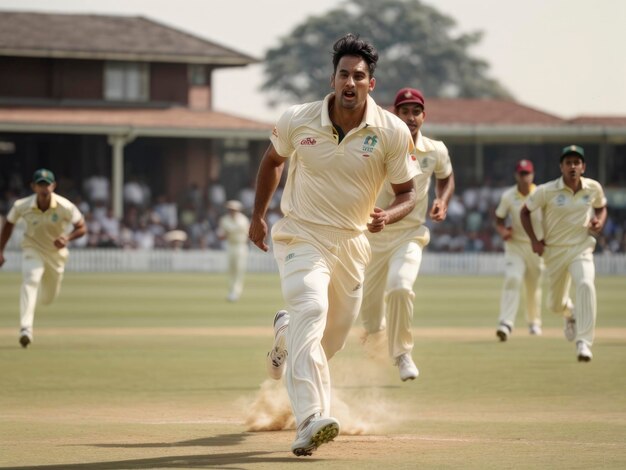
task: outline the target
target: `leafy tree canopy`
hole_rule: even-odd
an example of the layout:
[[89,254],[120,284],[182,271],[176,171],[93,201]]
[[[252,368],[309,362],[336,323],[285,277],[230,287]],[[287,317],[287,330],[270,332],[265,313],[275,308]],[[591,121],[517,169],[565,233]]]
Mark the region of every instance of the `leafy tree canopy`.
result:
[[265,81],[261,89],[270,93],[270,104],[318,101],[330,91],[330,77],[332,73],[332,46],[338,38],[349,32],[373,43],[379,52],[379,59],[375,75],[377,82],[374,96],[381,105],[391,104],[398,89],[409,86],[421,89],[426,97],[511,98],[511,94],[495,80],[488,77],[488,62],[470,55],[469,49],[481,41],[482,32],[454,35],[455,20],[418,0],[346,0],[338,7],[321,16],[308,18],[304,23],[296,27],[289,36],[282,38],[279,46],[268,51],[265,58]]

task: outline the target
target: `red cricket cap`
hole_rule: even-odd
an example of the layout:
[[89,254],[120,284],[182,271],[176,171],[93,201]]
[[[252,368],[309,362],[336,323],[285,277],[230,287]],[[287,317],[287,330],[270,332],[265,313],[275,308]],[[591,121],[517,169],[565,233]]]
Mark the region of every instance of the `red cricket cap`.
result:
[[534,173],[534,168],[533,163],[529,160],[525,159],[521,159],[517,164],[515,169],[516,173],[525,172]]
[[404,104],[418,104],[425,108],[425,103],[423,95],[419,90],[412,88],[403,88],[397,92],[394,102],[394,107],[398,107]]

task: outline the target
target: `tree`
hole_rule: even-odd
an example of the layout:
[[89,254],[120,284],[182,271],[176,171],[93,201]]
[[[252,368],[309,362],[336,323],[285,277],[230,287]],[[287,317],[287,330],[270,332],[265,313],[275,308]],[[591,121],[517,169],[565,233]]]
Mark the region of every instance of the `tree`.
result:
[[330,91],[330,77],[332,73],[332,45],[340,37],[349,32],[357,34],[375,45],[379,53],[379,60],[375,75],[377,82],[374,94],[378,102],[384,105],[392,103],[396,91],[405,86],[417,87],[430,97],[499,98],[511,98],[511,94],[495,80],[487,77],[488,63],[469,54],[469,49],[480,42],[483,33],[475,32],[453,36],[452,30],[456,25],[455,20],[418,0],[347,0],[338,7],[321,16],[308,18],[304,23],[296,27],[289,36],[282,38],[279,46],[268,51],[265,58],[265,81],[261,89],[270,93],[269,104],[311,101],[320,99]]

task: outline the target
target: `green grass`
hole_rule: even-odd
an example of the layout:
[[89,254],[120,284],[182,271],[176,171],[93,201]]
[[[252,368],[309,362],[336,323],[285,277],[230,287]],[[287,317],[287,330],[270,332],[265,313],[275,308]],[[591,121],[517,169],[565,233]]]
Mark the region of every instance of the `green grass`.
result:
[[474,469],[529,468],[626,468],[626,331],[624,278],[598,277],[598,331],[591,364],[576,363],[573,346],[560,336],[561,319],[544,312],[544,337],[529,337],[519,315],[517,328],[508,343],[499,343],[494,336],[501,282],[499,277],[420,277],[416,286],[416,343],[414,354],[421,372],[417,381],[402,384],[392,366],[366,358],[354,334],[330,365],[337,399],[347,403],[354,414],[349,420],[367,422],[366,436],[343,435],[308,459],[294,459],[288,452],[293,431],[248,433],[243,422],[265,376],[264,355],[271,341],[270,319],[282,303],[277,275],[249,275],[241,302],[226,302],[227,282],[225,276],[200,274],[111,274],[67,273],[60,296],[52,306],[38,308],[35,321],[35,343],[25,351],[17,345],[19,274],[0,272],[0,468],[79,469],[210,468],[289,468],[304,464],[319,468],[437,468]]

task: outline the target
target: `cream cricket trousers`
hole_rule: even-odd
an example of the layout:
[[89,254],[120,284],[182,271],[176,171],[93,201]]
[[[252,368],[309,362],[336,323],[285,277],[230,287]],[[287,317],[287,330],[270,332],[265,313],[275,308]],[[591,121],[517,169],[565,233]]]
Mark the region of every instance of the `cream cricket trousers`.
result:
[[35,310],[37,303],[46,304],[52,303],[60,291],[64,270],[64,263],[59,261],[54,266],[38,252],[32,249],[25,248],[23,252],[22,261],[22,274],[23,280],[20,293],[20,319],[21,329],[24,330],[32,337],[33,326]]
[[505,242],[505,255],[504,259],[505,265],[504,282],[501,294],[500,306],[499,323],[508,325],[513,330],[520,303],[522,286],[524,287],[526,298],[526,318],[527,324],[541,326],[541,308],[542,292],[541,285],[544,268],[543,259],[532,251],[531,243],[513,242]]
[[242,244],[228,244],[227,250],[228,264],[228,269],[230,282],[229,293],[229,298],[238,299],[242,292],[244,284],[244,279],[247,265],[248,247],[247,242]]
[[274,252],[280,272],[282,292],[290,317],[286,335],[286,342],[288,352],[285,375],[286,386],[297,426],[312,414],[319,412],[325,417],[330,416],[331,387],[328,360],[344,347],[346,339],[360,308],[365,267],[370,257],[369,244],[361,232],[343,231],[327,227],[309,224],[286,217],[275,224],[272,230]]
[[387,329],[389,355],[393,358],[412,351],[414,345],[412,327],[415,295],[413,289],[421,264],[423,247],[429,243],[429,233],[425,229],[418,232],[418,236],[408,240],[396,231],[384,231],[368,235],[372,252],[372,259],[366,270],[364,286],[364,297],[360,312],[363,326],[369,335]]
[[[593,251],[595,247],[595,240],[592,236],[584,244],[572,247],[546,247],[543,256],[545,260],[549,286],[548,303],[550,310],[566,317],[573,316],[576,321],[576,341],[584,341],[589,347],[593,343],[597,310],[597,303],[595,283],[595,267],[593,259]],[[571,310],[570,288],[573,282],[575,292],[575,297],[573,310]]]

